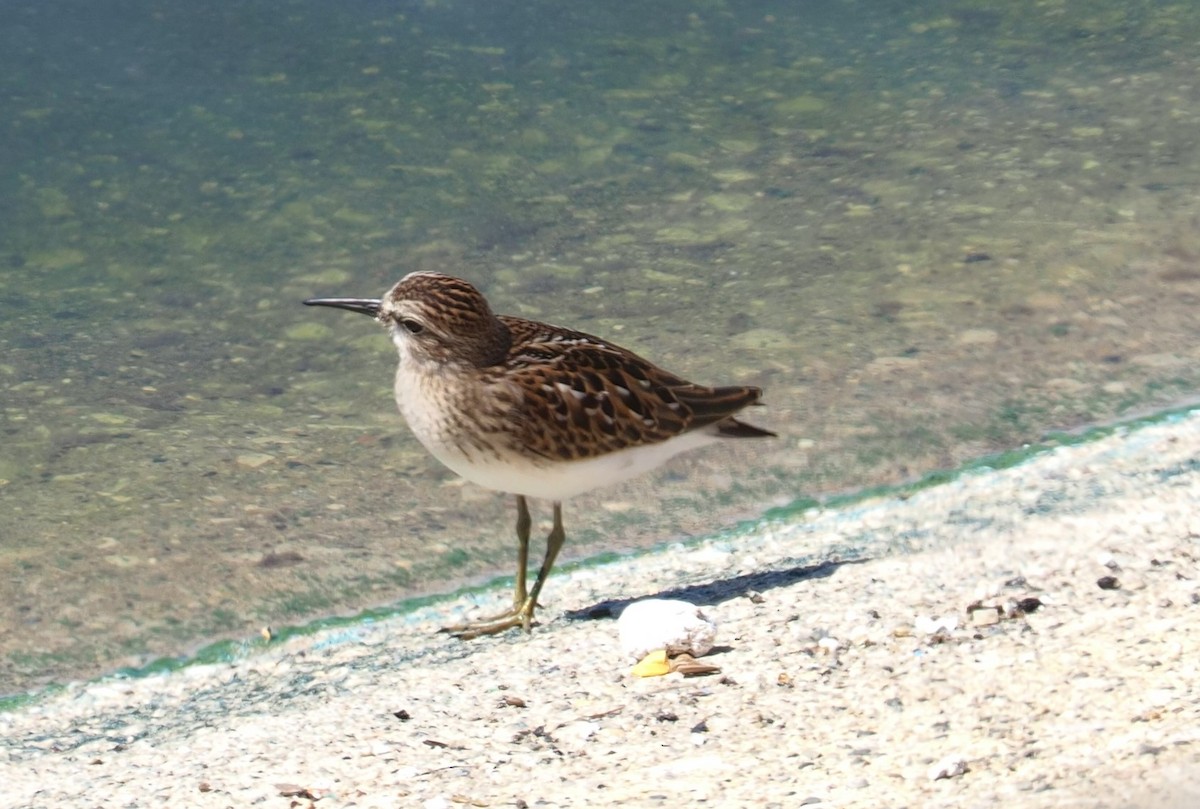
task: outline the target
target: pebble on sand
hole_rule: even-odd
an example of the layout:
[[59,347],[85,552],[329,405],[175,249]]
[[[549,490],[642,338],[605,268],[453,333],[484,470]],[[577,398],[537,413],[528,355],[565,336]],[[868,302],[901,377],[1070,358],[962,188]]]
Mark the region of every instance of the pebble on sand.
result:
[[694,657],[701,657],[712,649],[716,635],[716,624],[702,613],[698,607],[684,601],[661,599],[648,599],[633,603],[624,610],[618,620],[618,632],[622,651],[636,661],[657,650],[664,650],[669,656],[688,654]]
[[928,772],[929,780],[933,781],[958,777],[968,771],[967,761],[963,757],[951,754],[945,757],[931,766]]

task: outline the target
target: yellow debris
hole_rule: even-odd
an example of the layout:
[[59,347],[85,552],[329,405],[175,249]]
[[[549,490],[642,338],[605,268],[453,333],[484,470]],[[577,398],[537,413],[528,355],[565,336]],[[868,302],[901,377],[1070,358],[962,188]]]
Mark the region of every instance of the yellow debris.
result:
[[661,676],[670,673],[671,666],[667,658],[666,649],[651,652],[635,665],[632,671],[634,676],[645,677]]

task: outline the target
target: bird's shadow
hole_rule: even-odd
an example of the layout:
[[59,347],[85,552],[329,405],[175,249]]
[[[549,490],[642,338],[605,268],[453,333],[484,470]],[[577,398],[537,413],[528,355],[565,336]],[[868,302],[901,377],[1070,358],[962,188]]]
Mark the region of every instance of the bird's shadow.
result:
[[582,609],[567,611],[564,616],[570,620],[596,620],[618,616],[626,607],[635,602],[649,598],[682,600],[697,606],[711,606],[753,593],[760,593],[802,581],[829,577],[843,565],[865,563],[870,558],[862,558],[824,561],[816,564],[809,564],[749,573],[720,580],[674,588],[657,593],[627,598],[606,600]]

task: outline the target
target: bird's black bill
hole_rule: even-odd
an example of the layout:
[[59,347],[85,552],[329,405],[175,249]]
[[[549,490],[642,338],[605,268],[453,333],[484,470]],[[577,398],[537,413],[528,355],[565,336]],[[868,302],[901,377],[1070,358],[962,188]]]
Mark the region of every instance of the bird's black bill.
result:
[[342,309],[374,317],[378,316],[381,303],[380,299],[344,298],[311,298],[302,302],[307,306],[323,306]]

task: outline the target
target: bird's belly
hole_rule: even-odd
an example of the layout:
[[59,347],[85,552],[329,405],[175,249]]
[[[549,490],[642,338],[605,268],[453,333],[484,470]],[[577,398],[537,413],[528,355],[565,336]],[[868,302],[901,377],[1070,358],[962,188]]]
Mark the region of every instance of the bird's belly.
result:
[[704,433],[688,433],[658,444],[641,446],[606,454],[595,458],[569,461],[552,461],[519,457],[470,457],[448,446],[426,446],[436,458],[453,471],[475,484],[491,489],[531,497],[560,501],[582,493],[632,479],[657,467],[675,455],[717,441],[717,437]]

